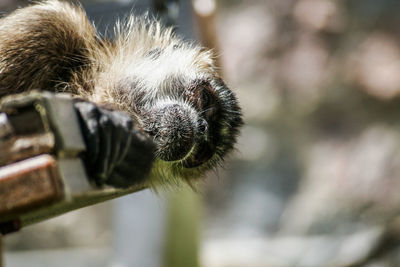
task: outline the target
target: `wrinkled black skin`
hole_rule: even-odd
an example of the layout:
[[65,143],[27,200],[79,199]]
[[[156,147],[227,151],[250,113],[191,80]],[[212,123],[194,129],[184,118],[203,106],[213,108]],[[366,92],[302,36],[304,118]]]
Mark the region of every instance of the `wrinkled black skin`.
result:
[[134,127],[134,123],[130,116],[122,112],[118,112],[109,110],[99,107],[93,103],[79,100],[74,105],[77,112],[83,136],[87,147],[86,152],[82,155],[88,172],[90,177],[94,179],[95,183],[99,186],[106,184],[121,188],[125,188],[134,185],[139,185],[144,184],[151,169],[154,158],[155,145],[149,137]]

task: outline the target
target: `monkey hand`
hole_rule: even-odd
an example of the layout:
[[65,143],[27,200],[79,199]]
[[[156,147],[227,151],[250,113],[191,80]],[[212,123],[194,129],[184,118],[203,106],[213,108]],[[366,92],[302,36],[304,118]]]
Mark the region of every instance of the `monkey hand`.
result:
[[144,184],[148,174],[152,166],[155,147],[151,139],[139,130],[134,127],[134,121],[126,114],[122,112],[108,110],[97,106],[90,102],[78,100],[74,105],[78,115],[82,132],[87,148],[86,152],[83,156],[87,171],[90,177],[94,180],[97,185],[101,186],[105,184],[117,187],[124,188],[128,187],[132,185]]

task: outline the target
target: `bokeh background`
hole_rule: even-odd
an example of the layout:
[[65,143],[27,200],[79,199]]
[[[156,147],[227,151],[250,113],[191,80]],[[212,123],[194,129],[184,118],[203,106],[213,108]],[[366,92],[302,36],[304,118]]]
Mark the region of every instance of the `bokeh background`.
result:
[[[207,18],[206,26],[215,29],[216,43],[212,43],[220,56],[221,69],[226,80],[237,94],[243,109],[245,123],[236,152],[223,168],[209,174],[201,193],[195,194],[182,188],[154,196],[153,192],[146,191],[64,215],[5,237],[5,266],[129,266],[150,267],[155,266],[192,267],[337,266],[400,267],[400,221],[398,216],[400,204],[400,4],[398,0],[236,0],[192,1],[200,13],[216,3],[216,13]],[[189,1],[182,1],[181,20],[178,26],[188,38],[198,38],[204,40]],[[88,0],[85,4],[90,15],[115,10]],[[0,0],[0,10],[8,11],[15,7],[16,0]],[[131,5],[130,1],[114,2],[109,7]],[[132,7],[142,11],[142,1],[136,1]]]

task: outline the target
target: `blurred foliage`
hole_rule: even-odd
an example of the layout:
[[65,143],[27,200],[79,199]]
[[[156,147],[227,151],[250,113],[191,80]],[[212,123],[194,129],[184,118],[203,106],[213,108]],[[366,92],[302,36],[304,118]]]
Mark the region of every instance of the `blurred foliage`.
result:
[[[212,183],[208,198],[210,215],[223,217],[209,220],[209,228],[220,228],[220,234],[235,240],[244,236],[252,240],[264,236],[266,242],[253,247],[253,251],[262,248],[267,252],[288,251],[280,256],[286,266],[346,266],[357,263],[361,266],[374,263],[378,266],[398,266],[400,242],[397,219],[400,203],[398,192],[400,185],[400,31],[399,0],[346,0],[269,0],[231,1],[219,0],[218,30],[225,77],[236,90],[243,107],[246,123],[238,148],[239,152],[234,165],[220,175],[227,178],[222,186]],[[237,262],[249,256],[250,251],[237,252],[232,244],[231,258],[220,255],[214,266],[241,266]],[[260,266],[275,266],[266,264],[264,256],[258,255]],[[249,213],[245,207],[252,207],[260,212]],[[300,253],[302,247],[308,248],[309,254]],[[286,247],[280,242],[290,237]],[[313,246],[315,238],[322,238],[317,245]],[[229,251],[226,244],[222,251]],[[276,241],[280,249],[273,247]],[[210,248],[215,243],[210,239]]]

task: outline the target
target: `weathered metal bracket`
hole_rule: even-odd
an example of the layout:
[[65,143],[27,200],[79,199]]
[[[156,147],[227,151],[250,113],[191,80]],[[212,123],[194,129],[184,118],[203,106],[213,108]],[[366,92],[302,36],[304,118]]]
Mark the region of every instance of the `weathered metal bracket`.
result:
[[47,92],[34,92],[27,94],[9,96],[3,99],[0,104],[0,200],[0,233],[4,234],[18,230],[24,226],[44,220],[64,213],[68,211],[91,205],[120,196],[143,189],[140,185],[122,189],[107,187],[97,187],[87,176],[80,155],[86,148],[81,133],[77,115],[74,110],[72,98],[66,94],[54,94]]

